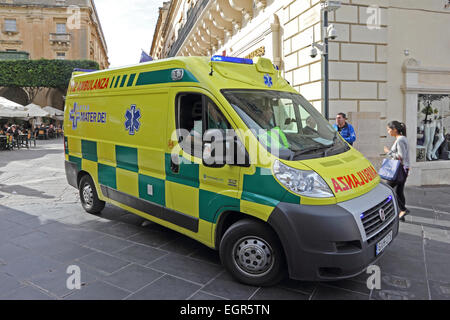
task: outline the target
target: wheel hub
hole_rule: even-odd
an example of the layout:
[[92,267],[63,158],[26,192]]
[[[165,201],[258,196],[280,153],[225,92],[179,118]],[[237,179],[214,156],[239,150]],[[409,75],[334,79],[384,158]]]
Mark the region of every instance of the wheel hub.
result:
[[234,253],[235,261],[237,265],[243,272],[248,273],[254,275],[260,275],[265,273],[269,271],[273,264],[273,255],[271,247],[263,240],[258,238],[251,237],[238,241],[233,251]]
[[87,205],[90,207],[94,206],[93,205],[93,193],[92,189],[90,185],[85,185],[82,192],[83,196],[83,199],[86,205]]

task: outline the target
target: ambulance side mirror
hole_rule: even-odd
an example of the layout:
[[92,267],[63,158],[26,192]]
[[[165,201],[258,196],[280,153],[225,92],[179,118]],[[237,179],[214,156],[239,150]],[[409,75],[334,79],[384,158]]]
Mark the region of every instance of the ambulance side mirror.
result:
[[244,145],[240,141],[235,134],[233,130],[210,129],[205,133],[203,141],[203,164],[208,167],[217,168],[221,168],[228,164],[229,165],[248,167],[250,164],[249,157]]

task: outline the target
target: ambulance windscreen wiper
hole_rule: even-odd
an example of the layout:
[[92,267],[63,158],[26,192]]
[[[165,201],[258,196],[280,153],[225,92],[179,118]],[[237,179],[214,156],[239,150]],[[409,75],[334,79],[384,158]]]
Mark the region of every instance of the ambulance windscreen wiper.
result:
[[349,150],[350,150],[350,146],[346,143],[343,143],[341,139],[339,139],[339,134],[336,130],[333,140],[333,144],[325,151],[324,156],[325,157],[327,157],[329,152],[333,150],[334,152],[337,149],[341,150],[339,148],[335,148],[335,147],[339,147],[344,148],[344,150],[340,152],[345,152]]
[[296,160],[294,159],[301,155],[313,152],[330,148],[330,146],[314,146],[316,147],[312,147],[301,150],[299,150],[292,154],[289,161]]

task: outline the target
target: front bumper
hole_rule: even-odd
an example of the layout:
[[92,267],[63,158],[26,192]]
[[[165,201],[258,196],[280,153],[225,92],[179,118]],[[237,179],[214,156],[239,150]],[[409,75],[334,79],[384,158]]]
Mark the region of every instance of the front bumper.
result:
[[[381,254],[376,255],[376,244],[392,231],[394,239],[398,234],[399,223],[398,214],[398,207],[395,196],[391,188],[381,183],[376,188],[364,195],[348,201],[334,205],[320,206],[310,206],[280,203],[274,211],[268,221],[278,234],[283,246],[288,265],[290,278],[298,280],[318,281],[335,280],[349,278],[360,274],[370,265],[374,263],[382,256],[386,249]],[[379,228],[368,237],[360,215],[382,203],[387,199],[391,199],[394,213],[390,218],[380,224]]]

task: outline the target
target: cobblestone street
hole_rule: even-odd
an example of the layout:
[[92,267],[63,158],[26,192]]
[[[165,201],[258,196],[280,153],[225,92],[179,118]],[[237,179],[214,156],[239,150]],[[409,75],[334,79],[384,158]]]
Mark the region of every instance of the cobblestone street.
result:
[[[190,239],[152,223],[144,223],[143,219],[118,208],[108,205],[100,216],[89,215],[81,208],[77,191],[68,185],[65,179],[63,140],[39,141],[36,148],[0,153],[0,299],[15,299],[183,299],[281,300],[336,299],[355,300],[382,299],[450,299],[450,187],[406,188],[407,203],[412,212],[405,223],[401,223],[399,235],[378,264],[382,273],[382,289],[370,291],[366,285],[368,273],[345,281],[321,283],[286,280],[274,288],[259,288],[242,285],[233,280],[222,267],[217,253]],[[82,290],[69,290],[65,284],[69,275],[65,272],[70,264],[81,267]]]

